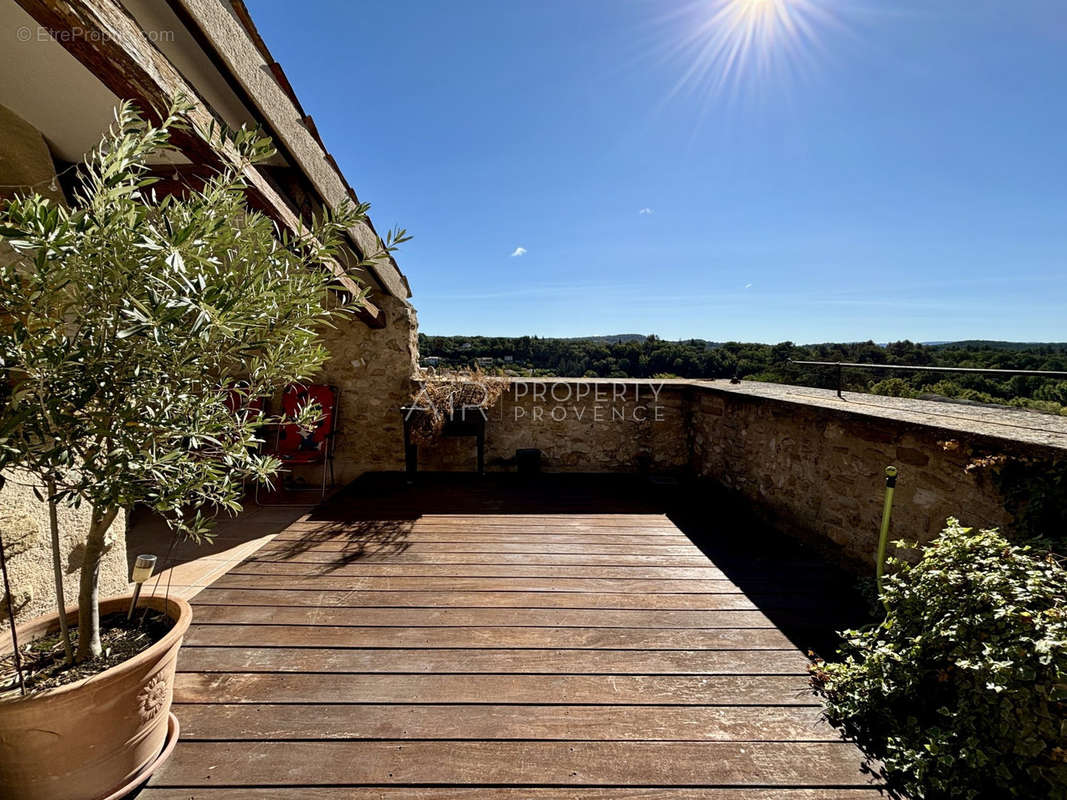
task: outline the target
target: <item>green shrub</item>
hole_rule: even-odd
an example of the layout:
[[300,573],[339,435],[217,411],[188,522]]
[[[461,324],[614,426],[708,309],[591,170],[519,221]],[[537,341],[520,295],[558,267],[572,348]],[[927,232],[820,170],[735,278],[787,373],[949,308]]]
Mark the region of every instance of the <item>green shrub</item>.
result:
[[1004,500],[1005,507],[1012,516],[1011,531],[1013,537],[1031,541],[1062,556],[1067,556],[1067,459],[1033,459],[1008,457],[1001,463],[991,464],[993,479]]
[[868,391],[873,394],[886,396],[908,398],[914,398],[919,396],[919,392],[914,389],[907,381],[901,378],[892,377],[870,384]]
[[1053,558],[1007,542],[996,530],[973,532],[952,519],[938,539],[923,548],[915,565],[892,558],[896,573],[887,577],[883,593],[887,614],[883,622],[863,631],[846,631],[840,662],[812,664],[813,687],[826,700],[825,717],[859,745],[870,759],[882,762],[882,773],[890,789],[912,798],[1067,798],[1067,571]]

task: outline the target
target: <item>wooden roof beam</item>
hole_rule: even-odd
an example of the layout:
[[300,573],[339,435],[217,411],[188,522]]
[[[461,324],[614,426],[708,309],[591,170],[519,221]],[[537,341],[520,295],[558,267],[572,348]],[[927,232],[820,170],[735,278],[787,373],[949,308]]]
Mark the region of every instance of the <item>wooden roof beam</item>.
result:
[[[230,0],[232,14],[217,0],[168,0],[172,7],[180,6],[194,22],[235,80],[240,84],[256,109],[328,205],[335,209],[355,193],[315,132],[281,68],[274,60],[258,32],[242,0]],[[380,260],[369,268],[385,291],[397,298],[406,299],[412,294],[406,279],[391,256]],[[349,229],[348,233],[357,250],[363,255],[377,251],[379,236],[368,218]]]
[[[207,137],[213,123],[219,124],[209,107],[172,64],[145,35],[136,21],[114,0],[16,0],[39,24],[51,31],[55,39],[117,96],[134,101],[148,117],[158,122],[162,112],[183,96],[192,105],[187,115],[194,132],[173,132],[172,143],[195,163],[219,167],[235,167],[246,181],[253,205],[262,209],[279,224],[301,238],[310,237],[310,231],[260,170],[246,162],[229,142],[220,147],[209,142]],[[354,295],[362,290],[338,262],[331,262],[326,265],[335,276],[339,288]],[[372,302],[366,300],[357,315],[374,328],[385,326],[384,314]]]

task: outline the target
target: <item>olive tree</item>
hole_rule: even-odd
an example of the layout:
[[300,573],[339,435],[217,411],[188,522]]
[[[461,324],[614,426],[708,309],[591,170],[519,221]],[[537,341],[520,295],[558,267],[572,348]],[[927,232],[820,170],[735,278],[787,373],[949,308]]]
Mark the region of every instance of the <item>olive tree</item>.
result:
[[[312,378],[327,357],[321,334],[338,317],[358,309],[366,294],[339,294],[332,271],[344,230],[366,216],[366,204],[316,218],[303,235],[289,236],[246,204],[241,165],[221,170],[202,185],[177,196],[155,197],[148,159],[168,146],[170,131],[185,126],[182,107],[172,108],[160,125],[150,124],[128,103],[117,108],[115,124],[81,168],[80,187],[70,210],[34,193],[13,199],[0,208],[0,236],[17,255],[0,269],[0,363],[4,400],[0,418],[0,466],[26,469],[46,487],[48,502],[90,507],[80,574],[78,661],[101,654],[97,576],[119,510],[143,503],[165,517],[175,533],[203,538],[220,510],[237,513],[247,482],[268,482],[281,463],[257,453],[257,429],[265,420],[249,410],[252,399],[271,395],[280,385]],[[270,141],[244,130],[209,134],[249,163],[271,155]],[[366,260],[382,257],[407,236],[396,230]]]

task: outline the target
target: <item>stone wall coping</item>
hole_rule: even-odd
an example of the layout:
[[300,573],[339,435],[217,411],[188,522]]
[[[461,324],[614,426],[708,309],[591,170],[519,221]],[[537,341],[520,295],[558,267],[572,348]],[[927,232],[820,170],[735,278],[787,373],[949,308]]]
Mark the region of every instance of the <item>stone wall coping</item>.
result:
[[835,391],[809,387],[747,381],[733,385],[729,380],[651,379],[617,378],[511,377],[511,383],[552,383],[618,385],[652,385],[683,389],[688,388],[829,410],[842,414],[896,421],[952,433],[995,438],[1008,442],[1034,445],[1067,451],[1067,417],[1058,416],[1008,407],[891,397],[844,391],[844,399],[838,398]]

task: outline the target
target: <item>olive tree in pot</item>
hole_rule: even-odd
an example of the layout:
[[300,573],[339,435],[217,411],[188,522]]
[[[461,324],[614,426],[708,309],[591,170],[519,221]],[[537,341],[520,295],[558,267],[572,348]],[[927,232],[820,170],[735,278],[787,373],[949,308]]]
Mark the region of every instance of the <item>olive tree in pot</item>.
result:
[[[88,508],[77,607],[20,627],[27,690],[0,689],[0,796],[29,800],[99,798],[138,778],[157,757],[166,737],[175,657],[191,613],[185,601],[147,598],[158,619],[132,635],[124,621],[129,598],[98,599],[99,570],[119,510],[143,503],[164,517],[177,536],[208,537],[214,515],[239,512],[246,482],[268,482],[281,463],[256,453],[257,427],[267,420],[249,411],[251,400],[316,374],[327,355],[319,333],[333,319],[360,306],[365,296],[335,292],[336,253],[344,230],[366,214],[366,205],[316,219],[304,236],[287,237],[262,215],[247,209],[240,168],[225,170],[183,196],[154,197],[148,160],[168,144],[170,130],[185,125],[182,107],[171,108],[159,126],[148,123],[130,105],[121,105],[114,126],[84,164],[73,210],[34,195],[19,197],[0,207],[0,236],[17,256],[0,267],[0,393],[0,468],[35,477],[47,502]],[[250,162],[270,155],[270,142],[252,133],[207,131],[200,134]],[[35,655],[34,642],[72,637],[53,657]],[[368,260],[380,257],[405,238],[402,231],[391,235]],[[63,611],[62,572],[57,571],[58,608]],[[138,639],[135,650],[112,644],[111,634],[122,643]],[[310,423],[316,409],[308,408],[297,422]]]

